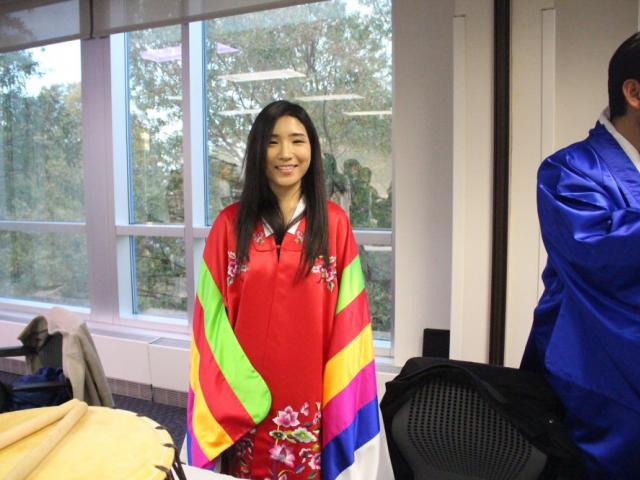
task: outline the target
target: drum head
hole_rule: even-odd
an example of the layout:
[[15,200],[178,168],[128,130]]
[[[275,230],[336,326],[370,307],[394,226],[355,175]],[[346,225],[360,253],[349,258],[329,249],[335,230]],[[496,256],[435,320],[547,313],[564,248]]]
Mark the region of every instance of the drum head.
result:
[[[89,407],[87,412],[63,439],[37,467],[29,477],[29,480],[79,479],[123,480],[164,479],[171,468],[174,457],[173,442],[168,432],[151,419],[138,416],[133,412],[102,407]],[[37,447],[46,435],[56,425],[54,423],[27,437],[0,450],[0,479],[4,477],[25,454]],[[0,415],[0,433],[34,417],[53,407],[41,408],[11,412]]]

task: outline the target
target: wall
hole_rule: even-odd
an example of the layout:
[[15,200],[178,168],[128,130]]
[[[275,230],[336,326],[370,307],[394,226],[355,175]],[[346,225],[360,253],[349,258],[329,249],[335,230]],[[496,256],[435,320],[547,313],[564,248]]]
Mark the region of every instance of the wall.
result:
[[393,3],[394,27],[394,109],[393,126],[395,294],[394,364],[400,367],[407,359],[421,354],[423,328],[451,329],[450,349],[452,358],[480,361],[488,360],[489,307],[491,268],[492,141],[492,94],[493,2],[489,0],[425,1],[413,0]]
[[395,307],[394,350],[395,364],[400,366],[409,358],[420,354],[422,349],[422,330],[427,327],[448,329],[450,313],[449,305],[451,274],[451,240],[452,220],[451,216],[452,152],[452,33],[453,3],[447,0],[407,0],[393,3],[393,26],[402,25],[393,31],[393,188],[395,275]]
[[489,0],[460,0],[455,2],[453,65],[453,111],[454,115],[453,134],[452,239],[451,319],[450,324],[451,331],[450,354],[452,358],[483,362],[488,360],[491,272],[493,148],[492,144],[493,66],[493,2]]

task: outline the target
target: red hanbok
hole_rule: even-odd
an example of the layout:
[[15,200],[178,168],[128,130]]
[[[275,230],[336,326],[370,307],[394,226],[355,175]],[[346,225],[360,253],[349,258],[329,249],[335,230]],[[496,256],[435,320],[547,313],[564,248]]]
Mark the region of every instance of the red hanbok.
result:
[[[336,204],[328,202],[329,262],[317,258],[309,275],[299,274],[305,227],[305,217],[286,233],[278,248],[269,228],[261,223],[257,226],[251,242],[248,262],[241,264],[236,260],[235,221],[239,204],[231,205],[222,211],[212,227],[203,256],[203,268],[208,268],[225,310],[220,307],[208,317],[205,297],[212,296],[199,287],[194,322],[194,339],[189,407],[189,443],[190,463],[204,465],[224,450],[226,472],[240,478],[299,479],[334,478],[355,463],[354,452],[365,444],[377,445],[369,449],[377,451],[378,421],[370,321],[357,249],[347,216]],[[245,363],[236,365],[224,358],[229,335],[212,333],[213,317],[224,313],[242,353],[246,356]],[[198,410],[206,410],[213,420],[210,429],[221,427],[229,435],[210,435],[195,424],[206,415]],[[221,388],[234,404],[231,408],[215,398]],[[331,458],[322,458],[323,451],[330,439],[335,439]],[[337,412],[331,419],[322,419],[324,409]],[[209,361],[213,379],[202,364]],[[234,418],[238,411],[245,414],[243,419]],[[345,319],[336,326],[339,314]],[[342,279],[346,267],[351,267]]]

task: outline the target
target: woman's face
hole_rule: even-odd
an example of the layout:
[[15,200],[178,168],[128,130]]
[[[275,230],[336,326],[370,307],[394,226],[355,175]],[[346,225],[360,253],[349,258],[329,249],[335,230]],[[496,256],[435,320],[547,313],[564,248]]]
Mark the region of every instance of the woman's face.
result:
[[301,182],[309,167],[311,159],[311,147],[305,126],[296,118],[289,116],[282,116],[275,123],[266,154],[266,174],[270,187],[278,199],[300,190]]

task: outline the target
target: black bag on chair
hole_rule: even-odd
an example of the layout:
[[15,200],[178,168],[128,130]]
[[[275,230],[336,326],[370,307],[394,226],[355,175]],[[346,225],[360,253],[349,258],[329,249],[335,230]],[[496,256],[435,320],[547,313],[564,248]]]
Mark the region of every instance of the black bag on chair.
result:
[[71,399],[72,398],[71,389],[61,368],[43,367],[33,374],[21,376],[12,383],[11,400],[12,410],[20,410],[25,409],[59,405]]
[[0,382],[0,414],[11,410],[12,406],[11,401],[11,391],[4,383]]
[[581,464],[581,453],[570,439],[562,425],[563,411],[561,404],[542,376],[530,372],[484,364],[425,357],[409,359],[395,380],[386,383],[386,392],[380,403],[394,475],[397,480],[430,478],[439,479],[526,479],[530,478],[571,480],[585,478]]

